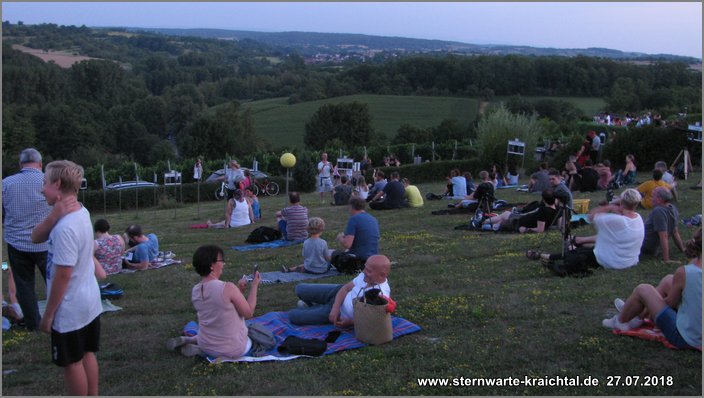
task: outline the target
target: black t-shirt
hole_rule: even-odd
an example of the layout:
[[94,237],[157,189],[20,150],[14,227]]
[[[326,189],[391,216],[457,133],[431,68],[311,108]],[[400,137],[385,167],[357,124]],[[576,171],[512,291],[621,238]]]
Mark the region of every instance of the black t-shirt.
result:
[[580,172],[581,178],[580,191],[585,192],[589,192],[596,191],[598,188],[599,175],[597,171],[590,167],[588,168],[583,168]]
[[386,208],[402,208],[403,206],[405,194],[405,189],[404,185],[400,181],[396,181],[392,180],[387,183],[383,190],[385,197],[384,202]]
[[555,218],[558,210],[542,205],[537,209],[538,210],[526,214],[522,216],[519,220],[519,226],[529,228],[536,228],[539,221],[545,222],[545,228],[549,227]]
[[488,182],[484,182],[480,184],[479,184],[476,189],[474,193],[474,199],[478,201],[480,201],[485,197],[483,196],[489,195],[490,198],[493,197],[494,189],[494,185]]

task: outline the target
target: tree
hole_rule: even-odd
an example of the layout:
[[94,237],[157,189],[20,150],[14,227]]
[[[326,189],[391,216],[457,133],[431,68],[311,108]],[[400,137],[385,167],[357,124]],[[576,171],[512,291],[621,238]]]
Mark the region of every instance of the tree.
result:
[[525,149],[526,160],[532,159],[530,155],[535,148],[538,137],[542,135],[541,127],[535,115],[529,117],[524,115],[517,115],[510,112],[502,105],[484,116],[479,122],[476,129],[477,135],[477,145],[481,160],[483,164],[488,165],[495,163],[503,164],[506,160],[507,148],[507,144],[509,140],[518,139],[526,144]]
[[338,138],[348,148],[354,146],[370,146],[375,135],[371,125],[371,118],[368,105],[364,103],[352,102],[351,103],[325,104],[318,109],[306,125],[304,141],[306,146],[313,149],[323,149],[331,139]]
[[433,134],[431,129],[425,129],[414,126],[408,124],[404,124],[400,126],[394,139],[394,143],[398,144],[411,143],[418,143],[416,144],[431,142],[433,139]]

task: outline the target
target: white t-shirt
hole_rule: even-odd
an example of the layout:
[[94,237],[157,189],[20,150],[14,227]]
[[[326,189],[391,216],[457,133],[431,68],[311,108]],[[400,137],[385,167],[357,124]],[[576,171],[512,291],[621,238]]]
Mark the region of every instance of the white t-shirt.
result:
[[463,176],[456,176],[451,178],[452,185],[452,194],[454,199],[464,199],[467,194],[466,182],[466,178]]
[[671,186],[674,186],[675,184],[675,179],[673,175],[668,171],[665,171],[662,176],[662,180]]
[[639,259],[640,249],[644,238],[645,230],[643,221],[640,215],[634,218],[630,218],[622,215],[607,213],[597,214],[594,218],[594,223],[598,232],[594,250],[595,257],[600,265],[608,269],[624,269],[637,265]]
[[94,247],[92,226],[89,213],[84,207],[80,210],[69,214],[60,219],[49,234],[46,275],[47,281],[47,297],[50,297],[51,289],[57,266],[65,266],[72,267],[72,273],[64,296],[56,312],[52,327],[56,332],[65,333],[81,329],[93,321],[102,311],[100,291],[95,275],[95,267],[93,261],[93,253]]
[[319,177],[330,177],[332,167],[329,161],[323,168],[323,162],[322,161],[318,163]]
[[383,295],[390,297],[390,287],[387,280],[378,285],[367,286],[367,284],[364,280],[364,273],[360,273],[352,282],[354,285],[353,289],[347,294],[342,304],[340,313],[342,319],[353,319],[353,298],[364,296],[360,291],[362,290],[366,291],[376,287],[380,288]]

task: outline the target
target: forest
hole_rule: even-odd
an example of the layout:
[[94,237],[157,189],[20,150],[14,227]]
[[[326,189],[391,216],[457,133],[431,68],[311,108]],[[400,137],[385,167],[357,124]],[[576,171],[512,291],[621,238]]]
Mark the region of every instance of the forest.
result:
[[[701,74],[680,62],[657,62],[651,65],[636,65],[603,58],[566,57],[416,55],[383,62],[351,62],[340,65],[307,65],[301,55],[247,39],[238,41],[162,35],[153,33],[47,24],[37,25],[3,23],[3,176],[16,170],[17,154],[23,147],[34,146],[49,159],[68,158],[79,159],[85,167],[104,163],[107,167],[133,161],[149,166],[168,159],[251,155],[255,152],[286,150],[258,136],[250,113],[242,104],[254,100],[285,97],[292,103],[364,93],[415,96],[451,96],[490,99],[496,96],[576,96],[605,98],[605,111],[638,113],[649,111],[667,116],[687,110],[690,114],[701,114]],[[14,49],[13,45],[78,54],[98,59],[79,62],[67,69]],[[384,145],[406,143],[408,139],[381,136],[369,133],[367,141],[355,144]],[[553,120],[561,130],[571,126],[552,110],[553,115],[542,115]],[[413,136],[427,140],[435,140],[432,129]],[[472,132],[479,120],[468,126],[461,126],[460,130]],[[400,131],[411,131],[413,126],[399,126]],[[591,121],[591,115],[578,115]],[[578,121],[570,116],[569,123]]]

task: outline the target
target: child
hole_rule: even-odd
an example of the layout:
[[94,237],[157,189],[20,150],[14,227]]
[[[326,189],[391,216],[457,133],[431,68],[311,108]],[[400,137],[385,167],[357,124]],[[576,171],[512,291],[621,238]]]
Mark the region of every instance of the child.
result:
[[304,259],[304,264],[291,267],[282,266],[282,272],[304,272],[318,274],[324,273],[329,270],[331,257],[330,252],[326,241],[320,237],[325,227],[324,220],[318,217],[311,217],[309,221],[307,229],[310,236],[305,240],[302,252]]
[[255,220],[261,220],[261,207],[257,197],[254,193],[253,188],[250,186],[246,188],[246,200],[250,203],[253,213]]
[[47,286],[47,307],[39,325],[40,330],[51,335],[52,357],[53,362],[64,369],[64,380],[69,395],[98,395],[98,363],[95,354],[99,348],[101,303],[100,292],[95,274],[93,231],[89,213],[76,199],[83,177],[83,168],[70,161],[62,160],[49,163],[46,168],[42,192],[53,209],[47,218],[32,231],[32,241],[37,242],[49,241],[46,272]]

